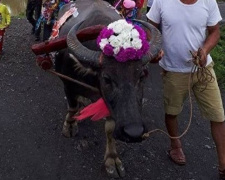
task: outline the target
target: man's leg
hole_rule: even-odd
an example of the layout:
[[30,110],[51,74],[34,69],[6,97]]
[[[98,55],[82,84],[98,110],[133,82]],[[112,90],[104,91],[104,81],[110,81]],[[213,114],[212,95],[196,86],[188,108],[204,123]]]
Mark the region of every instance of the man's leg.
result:
[[[171,148],[168,152],[169,155],[172,160],[176,163],[180,165],[184,165],[186,163],[186,159],[182,149],[182,145],[180,139],[171,139]],[[170,136],[174,137],[179,136],[178,129],[178,127],[177,116],[173,115],[165,114],[165,122],[167,130]]]
[[35,28],[35,41],[40,41],[41,27],[41,23],[38,28]]
[[35,26],[35,37],[36,37],[35,41],[39,41],[40,40],[41,28],[41,23],[38,28],[37,26],[37,23],[40,17],[41,17],[41,13],[42,5],[41,1],[39,1],[37,2],[36,3],[34,8],[35,12],[35,21],[36,19]]
[[218,157],[219,169],[221,170],[225,170],[225,122],[211,122],[211,128],[212,136],[216,145],[217,153]]
[[[225,180],[225,125],[224,118],[225,120],[224,113],[223,102],[222,102],[220,90],[218,85],[216,76],[214,71],[213,68],[214,63],[213,62],[207,66],[207,68],[210,72],[213,78],[213,81],[207,83],[207,88],[203,91],[199,91],[204,88],[205,88],[205,85],[200,83],[195,84],[195,88],[192,89],[194,93],[200,109],[203,115],[206,119],[210,120],[211,124],[211,133],[217,149],[218,160],[219,166],[219,170],[223,171],[224,177],[223,179]],[[197,79],[197,76],[194,77]]]
[[43,41],[44,41],[48,40],[51,34],[53,26],[53,24],[48,24],[44,23],[43,36]]
[[27,19],[32,26],[32,32],[30,33],[34,34],[35,32],[35,27],[36,21],[33,17],[34,12],[34,8],[32,3],[28,3],[27,6],[26,11],[26,15]]

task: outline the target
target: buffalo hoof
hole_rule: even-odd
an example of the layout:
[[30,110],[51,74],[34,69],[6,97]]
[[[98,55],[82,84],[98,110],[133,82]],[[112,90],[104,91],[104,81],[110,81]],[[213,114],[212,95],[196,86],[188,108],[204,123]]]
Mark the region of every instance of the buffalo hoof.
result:
[[78,125],[75,121],[75,123],[71,124],[71,136],[74,137],[78,134]]
[[69,123],[65,121],[63,125],[62,133],[64,136],[70,138],[68,137],[72,137],[76,136],[76,135],[78,132],[78,127],[76,122],[72,123]]
[[117,159],[115,160],[111,158],[108,158],[106,161],[105,165],[106,167],[106,171],[109,177],[112,178],[117,178],[124,177],[125,175],[125,170],[123,166],[121,160],[120,162],[119,158],[115,158]]

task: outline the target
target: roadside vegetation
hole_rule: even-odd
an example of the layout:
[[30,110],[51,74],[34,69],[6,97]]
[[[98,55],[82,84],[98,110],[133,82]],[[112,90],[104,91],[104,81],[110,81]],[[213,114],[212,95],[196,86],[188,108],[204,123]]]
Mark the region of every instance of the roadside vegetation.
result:
[[211,54],[213,59],[214,59],[215,63],[215,64],[214,68],[217,76],[218,82],[221,87],[221,88],[225,89],[225,25],[221,26],[221,37],[219,42],[217,46],[212,50]]

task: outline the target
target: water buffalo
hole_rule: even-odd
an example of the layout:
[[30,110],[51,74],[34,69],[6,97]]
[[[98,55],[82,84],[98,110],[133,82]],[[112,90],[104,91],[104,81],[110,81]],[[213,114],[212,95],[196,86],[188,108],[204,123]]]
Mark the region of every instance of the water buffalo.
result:
[[[122,18],[109,3],[101,0],[76,0],[75,5],[78,10],[76,17],[70,17],[60,29],[59,37],[67,36],[67,42],[68,48],[58,51],[55,57],[55,67],[56,71],[80,81],[94,88],[93,89],[62,79],[66,96],[68,101],[68,110],[63,127],[63,134],[68,137],[75,135],[78,131],[78,126],[77,121],[72,117],[85,105],[88,99],[93,102],[102,97],[110,113],[109,117],[105,118],[105,130],[107,138],[106,152],[104,157],[107,173],[112,177],[124,176],[125,172],[122,163],[117,154],[115,144],[115,138],[127,142],[137,142],[142,140],[142,136],[147,130],[146,125],[142,117],[142,108],[143,88],[144,82],[147,76],[145,70],[148,63],[155,58],[161,48],[161,36],[159,31],[147,22],[139,21],[147,33],[150,46],[149,50],[146,55],[139,60],[120,62],[116,61],[114,57],[104,55],[100,49],[96,44],[95,35],[91,36],[90,30],[94,34],[96,31],[95,27],[106,26],[112,22],[116,21]],[[63,14],[69,10],[72,4],[66,4],[59,12],[59,19]],[[77,33],[85,29],[89,31],[89,35],[85,35],[82,39],[77,37]]]

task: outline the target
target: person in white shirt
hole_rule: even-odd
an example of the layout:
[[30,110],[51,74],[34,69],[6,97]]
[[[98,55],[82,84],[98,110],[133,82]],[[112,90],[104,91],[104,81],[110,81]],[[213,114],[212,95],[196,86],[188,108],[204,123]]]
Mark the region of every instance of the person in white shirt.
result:
[[[188,96],[189,86],[190,85],[194,95],[197,101],[202,114],[206,118],[211,122],[211,130],[212,136],[216,145],[219,165],[219,173],[221,179],[225,179],[225,133],[224,110],[220,92],[213,68],[213,60],[209,53],[216,45],[220,37],[220,31],[218,22],[222,20],[216,0],[155,0],[150,10],[146,15],[149,22],[159,28],[159,23],[162,34],[164,55],[159,63],[163,70],[163,88],[165,115],[165,121],[168,132],[171,136],[178,136],[178,127],[177,116],[181,113],[184,102]],[[170,149],[168,153],[171,159],[176,163],[183,166],[186,162],[186,158],[183,151],[180,139],[171,139]],[[206,80],[207,86],[199,82],[197,70],[193,70],[194,65],[196,65],[205,72],[210,72]],[[189,84],[189,78],[191,73],[193,77],[192,84]]]

